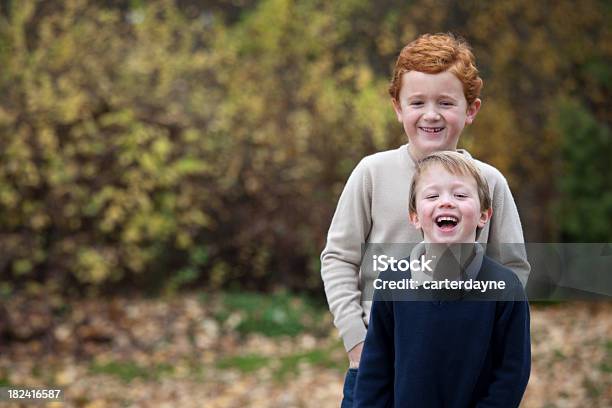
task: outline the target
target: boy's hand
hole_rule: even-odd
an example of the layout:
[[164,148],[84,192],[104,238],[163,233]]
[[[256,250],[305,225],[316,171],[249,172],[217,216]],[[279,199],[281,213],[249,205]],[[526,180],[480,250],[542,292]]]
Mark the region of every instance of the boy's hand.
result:
[[363,348],[363,342],[360,343],[359,343],[354,347],[348,351],[349,365],[350,368],[358,368]]

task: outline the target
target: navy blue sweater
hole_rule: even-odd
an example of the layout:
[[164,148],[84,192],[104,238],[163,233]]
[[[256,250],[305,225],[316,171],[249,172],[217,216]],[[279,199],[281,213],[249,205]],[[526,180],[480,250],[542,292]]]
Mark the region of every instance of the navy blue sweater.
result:
[[[360,363],[355,391],[355,407],[474,408],[496,407],[505,408],[518,407],[527,385],[530,372],[530,336],[529,309],[522,286],[512,271],[485,256],[477,280],[505,281],[504,301],[476,300],[481,294],[476,291],[445,291],[441,300],[415,301],[401,301],[386,300],[377,293],[373,303],[368,330]],[[422,288],[408,291],[423,299]],[[437,297],[442,293],[435,291]]]

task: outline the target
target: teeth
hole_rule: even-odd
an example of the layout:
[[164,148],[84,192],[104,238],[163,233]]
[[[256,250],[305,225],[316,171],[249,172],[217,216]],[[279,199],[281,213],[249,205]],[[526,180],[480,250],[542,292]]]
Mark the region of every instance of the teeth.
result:
[[422,127],[421,129],[426,132],[431,133],[439,132],[440,131],[444,129],[441,127],[432,128],[428,128]]
[[441,217],[437,217],[436,222],[448,221],[455,222],[455,223],[459,221],[458,220],[456,217],[448,216],[439,216]]

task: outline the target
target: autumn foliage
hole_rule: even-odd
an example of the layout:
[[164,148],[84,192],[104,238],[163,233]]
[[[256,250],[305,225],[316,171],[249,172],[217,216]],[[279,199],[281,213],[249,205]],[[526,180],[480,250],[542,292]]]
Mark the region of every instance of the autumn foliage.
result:
[[67,0],[59,2],[1,1],[0,26],[0,264],[4,294],[32,280],[64,288],[131,286],[175,289],[195,283],[218,287],[321,289],[318,258],[339,193],[353,166],[366,154],[398,146],[406,139],[394,118],[387,91],[392,65],[401,47],[421,32],[453,31],[471,42],[484,82],[483,107],[474,125],[464,132],[461,143],[477,157],[498,167],[508,178],[522,217],[527,238],[532,241],[610,241],[612,212],[610,113],[610,9],[606,2],[594,0],[579,2],[451,2],[442,7],[430,0],[407,2],[261,0],[238,7],[228,2],[163,1],[139,2]]

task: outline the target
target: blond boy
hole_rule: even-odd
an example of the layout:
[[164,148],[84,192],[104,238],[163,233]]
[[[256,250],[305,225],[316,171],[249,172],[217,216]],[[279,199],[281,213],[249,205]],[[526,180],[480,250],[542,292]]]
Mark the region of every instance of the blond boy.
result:
[[[528,382],[530,371],[530,344],[529,309],[521,283],[513,272],[484,255],[482,247],[475,242],[477,230],[484,227],[492,216],[491,200],[487,183],[472,160],[456,152],[436,152],[426,157],[417,164],[410,194],[410,221],[422,233],[424,241],[412,250],[409,259],[446,258],[459,262],[439,262],[430,273],[420,270],[410,271],[406,274],[415,285],[401,290],[382,289],[376,293],[355,388],[354,407],[392,407],[416,406],[424,408],[518,407]],[[400,276],[384,271],[378,279],[386,283],[397,282]]]

